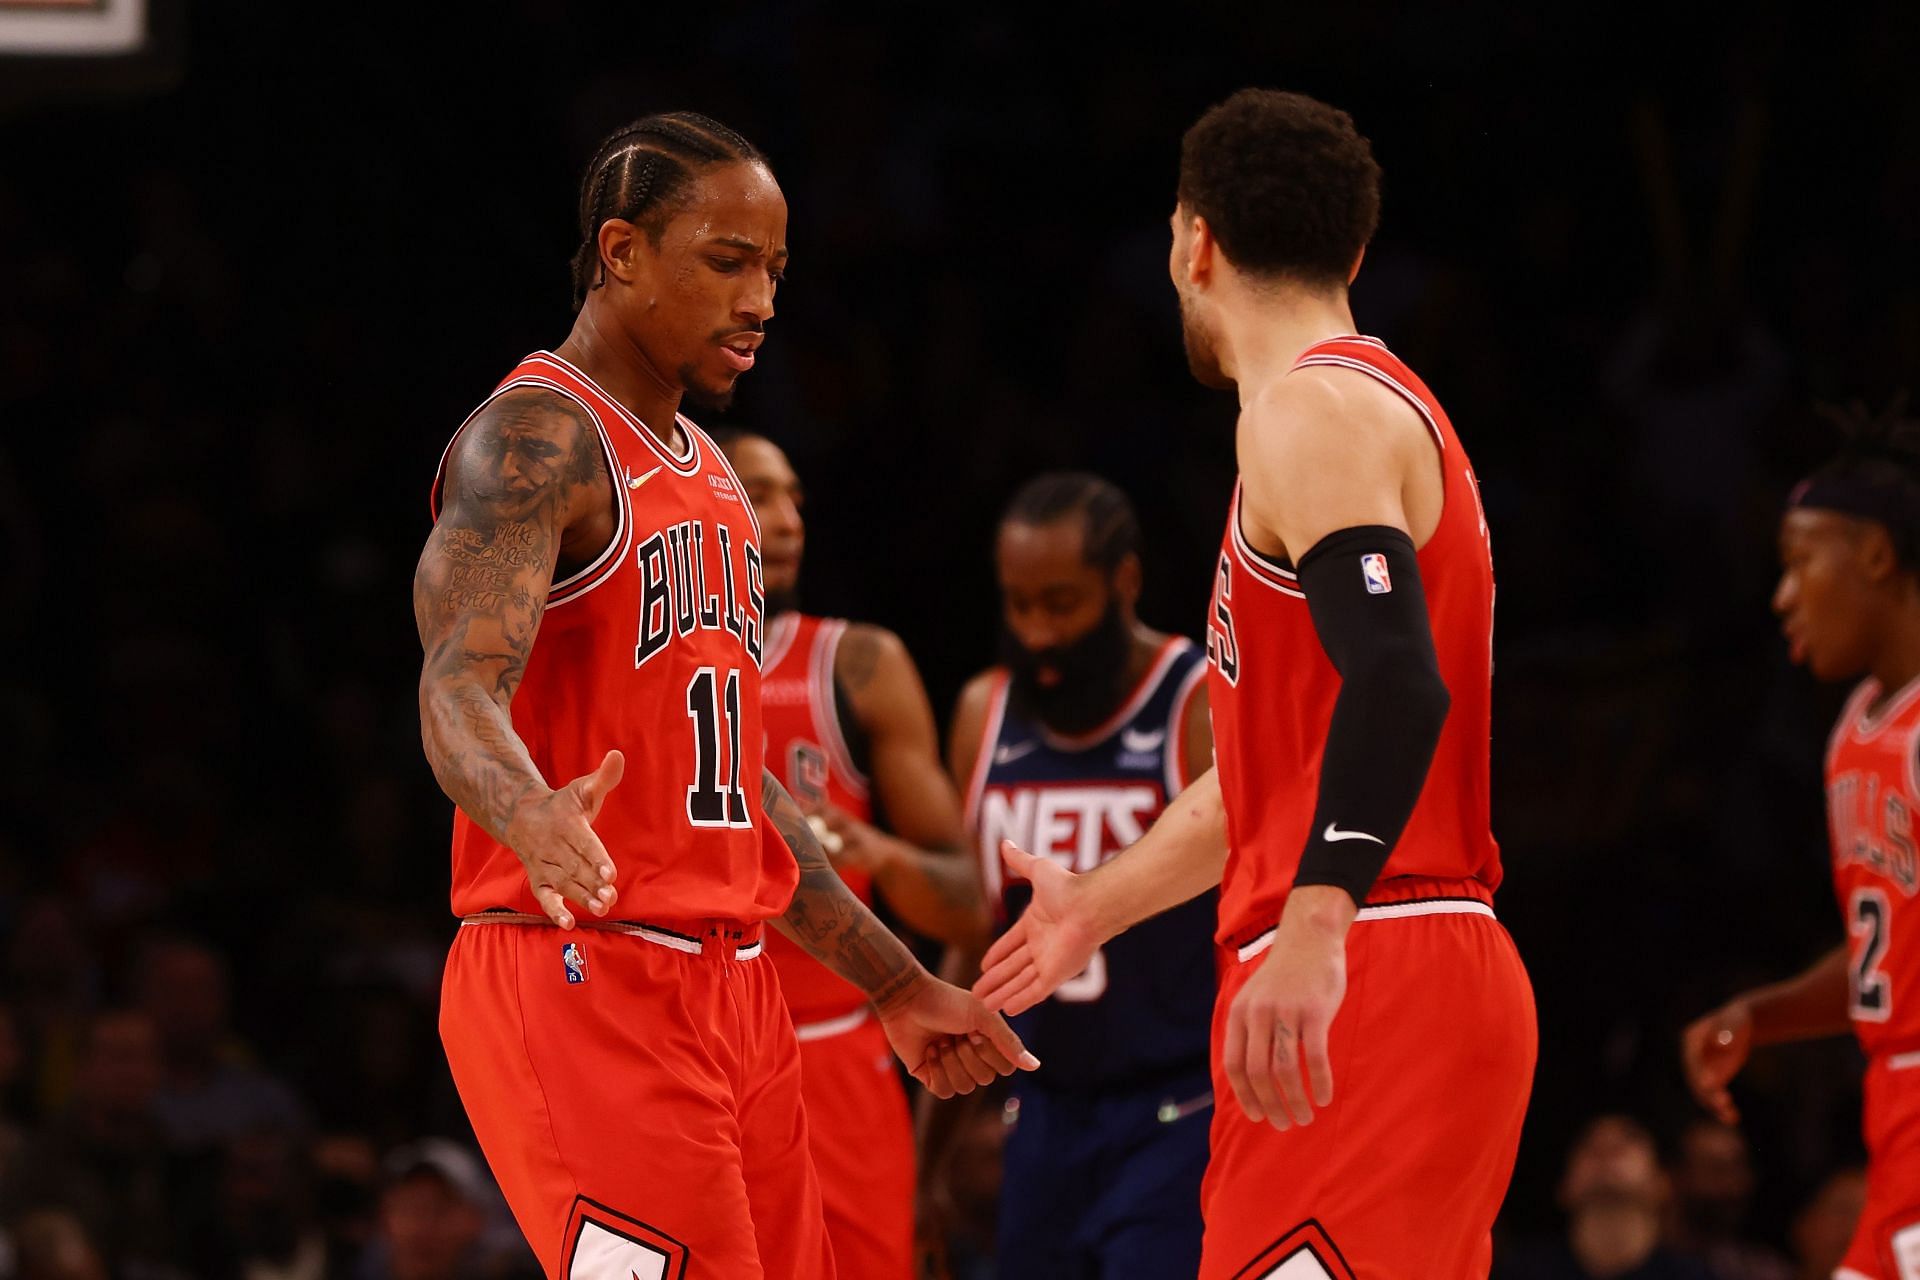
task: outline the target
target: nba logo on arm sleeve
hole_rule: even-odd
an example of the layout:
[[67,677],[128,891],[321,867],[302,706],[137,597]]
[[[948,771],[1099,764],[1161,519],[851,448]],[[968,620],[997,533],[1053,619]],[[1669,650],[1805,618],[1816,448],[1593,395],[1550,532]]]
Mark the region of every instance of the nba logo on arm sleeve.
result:
[[1385,594],[1391,592],[1392,586],[1386,557],[1381,554],[1371,553],[1361,556],[1361,562],[1366,589],[1369,594]]

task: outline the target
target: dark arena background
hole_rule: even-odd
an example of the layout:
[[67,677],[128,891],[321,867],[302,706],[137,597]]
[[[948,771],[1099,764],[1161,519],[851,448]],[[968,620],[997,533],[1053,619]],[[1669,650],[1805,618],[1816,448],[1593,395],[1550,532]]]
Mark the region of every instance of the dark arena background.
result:
[[[1760,1053],[1737,1086],[1748,1150],[1703,1133],[1677,1067],[1679,1028],[1741,987],[1790,974],[1843,936],[1825,858],[1820,753],[1840,696],[1790,665],[1768,606],[1785,491],[1836,443],[1816,405],[1886,400],[1920,381],[1920,11],[1905,3],[1633,12],[1602,6],[1207,5],[1203,11],[928,5],[859,12],[825,4],[341,6],[146,0],[109,48],[51,53],[11,25],[23,15],[119,6],[0,2],[0,318],[0,1215],[15,1276],[226,1277],[265,1257],[285,1276],[524,1275],[531,1259],[461,1153],[418,1140],[472,1141],[435,1034],[451,816],[420,751],[409,577],[428,530],[427,489],[448,434],[521,354],[566,336],[578,170],[608,129],[649,111],[690,107],[727,121],[765,150],[790,201],[792,264],[761,361],[720,423],[756,427],[787,448],[807,486],[806,607],[892,627],[918,659],[943,722],[963,679],[993,659],[999,618],[988,549],[998,510],[1021,480],[1064,465],[1103,473],[1134,496],[1146,530],[1146,620],[1197,636],[1233,476],[1233,400],[1189,380],[1166,267],[1179,134],[1202,109],[1248,83],[1301,90],[1350,110],[1385,170],[1383,221],[1353,294],[1356,318],[1426,377],[1474,452],[1499,576],[1493,802],[1508,873],[1498,906],[1533,975],[1543,1043],[1531,1114],[1499,1235],[1503,1246],[1563,1235],[1562,1169],[1591,1119],[1631,1115],[1657,1138],[1671,1223],[1719,1214],[1751,1249],[1722,1263],[1721,1280],[1824,1275],[1818,1195],[1859,1162],[1859,1055],[1848,1040]],[[428,1164],[483,1211],[421,1244],[389,1202],[397,1171]],[[169,1083],[199,1064],[219,1083],[199,1112],[167,1111]]]

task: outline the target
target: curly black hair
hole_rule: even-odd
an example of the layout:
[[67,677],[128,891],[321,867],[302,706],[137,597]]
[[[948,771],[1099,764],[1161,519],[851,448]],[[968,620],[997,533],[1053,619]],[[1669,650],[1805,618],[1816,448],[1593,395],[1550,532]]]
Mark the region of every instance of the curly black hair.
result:
[[1255,277],[1294,280],[1313,286],[1345,285],[1356,259],[1377,230],[1380,202],[1380,170],[1369,143],[1347,113],[1299,93],[1246,88],[1207,111],[1184,135],[1181,153],[1178,196],[1181,207],[1204,218],[1230,263]]
[[[1824,491],[1867,492],[1877,495],[1875,519],[1886,526],[1903,570],[1920,573],[1920,421],[1907,414],[1908,396],[1902,391],[1882,411],[1871,412],[1858,400],[1847,406],[1820,405],[1816,411],[1841,431],[1845,441],[1839,453],[1808,476],[1796,494],[1816,494]],[[1816,498],[1807,505],[1820,505]]]

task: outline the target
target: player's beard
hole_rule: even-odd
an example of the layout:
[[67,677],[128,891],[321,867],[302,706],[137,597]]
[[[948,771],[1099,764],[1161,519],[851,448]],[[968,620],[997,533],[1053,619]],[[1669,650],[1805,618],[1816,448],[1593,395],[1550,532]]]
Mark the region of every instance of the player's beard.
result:
[[[1010,671],[1009,702],[1014,711],[1063,734],[1079,734],[1095,728],[1111,716],[1124,696],[1132,645],[1131,628],[1116,597],[1111,597],[1102,618],[1089,632],[1073,642],[1038,651],[1027,650],[1004,625],[1001,631],[1001,658]],[[1035,677],[1042,666],[1052,668],[1061,678],[1052,688],[1040,685]]]
[[1190,306],[1186,294],[1181,292],[1179,299],[1182,334],[1190,372],[1202,385],[1216,389],[1231,389],[1235,384],[1223,371],[1212,336]]

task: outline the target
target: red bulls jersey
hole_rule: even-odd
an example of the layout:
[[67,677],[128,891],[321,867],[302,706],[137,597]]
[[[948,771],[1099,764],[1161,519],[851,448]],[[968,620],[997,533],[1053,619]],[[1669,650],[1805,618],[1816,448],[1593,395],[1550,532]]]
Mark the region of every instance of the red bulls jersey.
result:
[[1836,893],[1851,940],[1850,989],[1851,1018],[1861,1045],[1869,1054],[1920,1050],[1920,911],[1913,903],[1920,876],[1916,863],[1914,815],[1920,800],[1920,679],[1872,710],[1884,693],[1876,680],[1868,679],[1852,694],[1830,738],[1826,770],[1831,849]]
[[[1231,851],[1223,881],[1219,941],[1238,947],[1274,927],[1291,887],[1316,806],[1323,748],[1341,681],[1318,638],[1293,567],[1256,552],[1243,536],[1237,487],[1217,564],[1208,635],[1210,693],[1219,774],[1227,810]],[[1490,897],[1501,876],[1498,848],[1489,828],[1490,691],[1494,586],[1488,536],[1471,465],[1450,422],[1430,391],[1377,338],[1351,337],[1322,342],[1305,351],[1294,367],[1339,366],[1374,377],[1404,397],[1423,416],[1439,452],[1444,478],[1443,514],[1417,557],[1441,673],[1452,703],[1423,791],[1381,877],[1381,892],[1392,877],[1425,877],[1478,882],[1473,892]],[[1353,572],[1384,575],[1384,568],[1356,564]]]
[[[536,387],[580,405],[594,423],[609,467],[616,528],[610,543],[591,564],[555,582],[521,683],[510,705],[513,726],[548,785],[558,787],[596,768],[609,748],[625,752],[625,777],[607,797],[595,828],[618,869],[616,917],[643,920],[760,919],[785,909],[797,882],[797,868],[777,833],[762,841],[760,667],[767,630],[756,518],[722,452],[692,422],[680,417],[686,452],[676,455],[581,371],[549,352],[528,356],[492,394]],[[541,914],[516,855],[456,809],[451,906],[460,916],[500,908]],[[445,458],[433,491],[433,513],[439,517]]]
[[[868,779],[857,765],[841,730],[834,672],[838,646],[847,629],[846,621],[784,612],[769,625],[763,667],[761,697],[767,766],[806,811],[813,812],[828,803],[865,822],[873,818]],[[862,993],[784,937],[775,933],[766,938],[767,953],[774,961],[795,1024],[818,1022],[847,1014],[867,1003]],[[840,873],[854,893],[867,903],[873,902],[869,874],[848,868]]]

